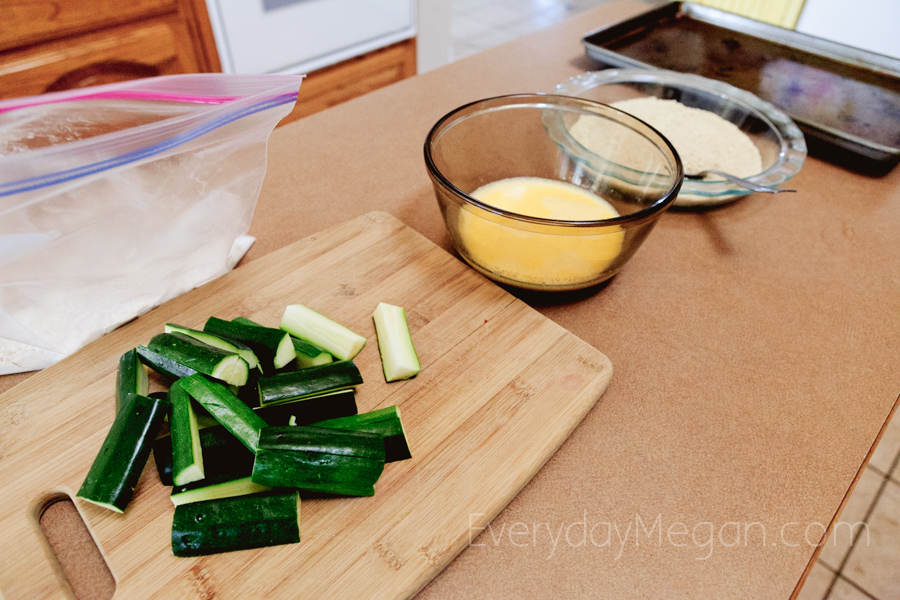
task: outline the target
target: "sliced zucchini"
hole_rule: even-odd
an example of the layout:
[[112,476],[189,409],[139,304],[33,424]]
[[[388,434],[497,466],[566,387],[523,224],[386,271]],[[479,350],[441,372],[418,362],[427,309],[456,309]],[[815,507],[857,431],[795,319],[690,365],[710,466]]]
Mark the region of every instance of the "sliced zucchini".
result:
[[354,389],[349,389],[306,398],[302,398],[296,401],[254,408],[255,412],[261,416],[270,425],[306,425],[325,420],[357,414],[357,407]]
[[262,429],[252,475],[253,483],[273,487],[288,487],[313,492],[354,496],[374,496],[374,485],[384,469],[384,444],[380,435],[364,432],[336,430],[307,426],[270,426]]
[[123,405],[125,397],[129,394],[147,395],[149,391],[149,381],[146,367],[141,363],[136,347],[122,354],[119,360],[116,385],[116,412]]
[[[292,336],[292,340],[296,355],[297,368],[304,368],[321,364],[325,364],[333,361],[334,357],[323,349],[313,344]],[[232,322],[242,324],[262,327],[262,325],[245,317],[240,316],[232,320]]]
[[241,386],[247,383],[249,369],[247,362],[237,354],[213,347],[181,333],[161,333],[153,337],[147,346],[149,350],[189,369],[205,374],[233,385]]
[[378,304],[373,314],[379,350],[381,357],[384,375],[387,382],[409,379],[420,372],[420,363],[411,338],[404,308],[382,302]]
[[271,488],[253,483],[249,475],[242,478],[230,480],[201,487],[174,487],[170,498],[175,506],[196,502],[253,494],[271,490]]
[[190,395],[184,389],[179,380],[170,387],[168,394],[168,399],[171,405],[170,432],[173,460],[173,483],[178,486],[204,479],[204,465],[197,418]]
[[262,327],[266,327],[265,326],[244,316],[239,316],[232,319],[232,323]]
[[180,378],[189,376],[197,373],[198,371],[151,350],[145,346],[141,345],[136,348],[139,359],[148,367],[163,376],[171,380],[176,380]]
[[[180,487],[184,488],[204,486],[231,480],[250,475],[255,455],[239,440],[223,426],[218,425],[199,430],[200,443],[202,448],[205,479]],[[159,438],[153,443],[153,455],[162,485],[173,486],[173,457],[171,436],[167,435]]]
[[259,378],[257,384],[260,406],[269,406],[282,403],[293,402],[301,399],[352,388],[363,383],[359,370],[352,361],[338,361],[290,372],[280,373]]
[[199,403],[218,421],[246,446],[252,452],[256,453],[260,429],[267,425],[265,421],[229,390],[225,386],[207,379],[200,374],[196,374],[179,381],[185,390]]
[[280,325],[280,328],[295,337],[299,338],[322,348],[339,360],[352,360],[362,349],[366,343],[366,338],[360,335],[307,307],[299,304],[286,306]]
[[171,537],[173,555],[181,557],[206,555],[224,552],[294,543],[300,541],[299,524],[300,500],[296,491],[277,491],[183,504],[175,507]]
[[301,369],[333,362],[334,357],[323,349],[313,344],[292,336],[292,340],[296,355],[297,366]]
[[280,369],[295,359],[296,355],[290,336],[278,329],[265,327],[258,325],[251,325],[210,317],[204,325],[204,332],[219,335],[242,342],[254,350],[262,365],[264,371]]
[[314,423],[315,427],[374,433],[382,436],[385,447],[385,462],[405,460],[412,457],[408,442],[401,420],[399,407],[395,405],[381,409],[351,416],[330,419]]
[[78,492],[77,497],[122,514],[133,496],[134,491],[168,409],[168,403],[164,400],[156,399],[136,394],[129,394],[125,399],[87,475]]
[[259,368],[259,361],[253,350],[247,345],[236,340],[228,339],[223,336],[184,327],[175,324],[167,323],[164,329],[166,333],[180,333],[198,340],[210,346],[222,349],[240,356],[247,362],[250,369]]

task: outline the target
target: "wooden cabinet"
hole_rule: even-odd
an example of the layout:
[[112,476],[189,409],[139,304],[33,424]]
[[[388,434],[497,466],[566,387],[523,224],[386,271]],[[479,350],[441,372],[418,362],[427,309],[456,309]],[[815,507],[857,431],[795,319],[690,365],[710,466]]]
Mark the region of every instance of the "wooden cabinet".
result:
[[[221,67],[204,0],[0,0],[3,4],[0,32],[0,99],[33,95],[138,78],[181,73],[220,72]],[[296,108],[282,123],[311,114],[415,74],[416,56],[415,39],[412,38],[307,74]]]
[[179,73],[220,71],[220,66],[203,0],[133,0],[129,1],[99,0],[6,0],[4,26],[0,32],[0,98],[18,97],[138,78]]
[[415,37],[407,40],[397,43],[307,74],[300,88],[297,104],[294,109],[280,124],[283,124],[317,112],[416,74],[416,46]]

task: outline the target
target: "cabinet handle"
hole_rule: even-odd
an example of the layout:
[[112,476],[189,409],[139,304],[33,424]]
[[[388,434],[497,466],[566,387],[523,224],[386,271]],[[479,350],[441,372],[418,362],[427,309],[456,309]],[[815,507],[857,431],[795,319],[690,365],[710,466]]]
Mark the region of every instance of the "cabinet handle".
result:
[[90,64],[68,72],[58,78],[46,88],[45,92],[53,92],[86,87],[129,80],[158,76],[162,73],[157,67],[132,61],[104,61]]

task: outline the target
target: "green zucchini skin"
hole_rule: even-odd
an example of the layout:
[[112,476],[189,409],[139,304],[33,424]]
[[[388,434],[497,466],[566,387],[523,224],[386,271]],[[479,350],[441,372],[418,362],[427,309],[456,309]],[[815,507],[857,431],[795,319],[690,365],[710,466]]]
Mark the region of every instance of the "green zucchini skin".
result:
[[257,407],[253,410],[262,417],[269,425],[289,425],[293,417],[293,424],[300,425],[307,425],[329,419],[354,415],[358,413],[355,392],[352,388],[331,394],[320,395],[287,403],[278,403],[264,407]]
[[249,407],[223,385],[209,380],[199,373],[189,377],[181,379],[180,383],[189,394],[199,403],[220,423],[237,438],[252,452],[256,452],[258,443],[259,431],[268,424]]
[[116,412],[122,406],[127,395],[132,393],[147,396],[149,389],[149,382],[147,372],[145,367],[141,361],[136,348],[133,348],[124,353],[119,360],[117,373],[116,390]]
[[410,459],[412,456],[400,416],[399,406],[391,406],[382,409],[345,417],[335,418],[313,423],[317,427],[374,433],[382,436],[385,448],[385,463]]
[[[175,332],[156,334],[146,346],[149,350],[187,368],[200,373],[219,378],[219,370],[225,362],[240,364],[243,366],[242,373],[223,379],[228,383],[240,386],[246,383],[249,370],[247,363],[235,353],[210,346],[187,335]],[[172,371],[176,376],[182,371]]]
[[259,394],[260,406],[264,407],[277,404],[296,401],[305,397],[309,397],[329,392],[352,388],[364,382],[357,366],[351,361],[337,361],[291,372],[279,373],[269,376],[260,377],[257,383]]
[[196,374],[198,371],[160,354],[152,350],[146,346],[141,345],[135,349],[141,361],[150,368],[171,381]]
[[204,479],[204,464],[197,420],[190,396],[178,380],[169,388],[168,399],[171,406],[170,425],[173,460],[173,483],[181,485]]
[[[330,353],[316,345],[304,340],[291,336],[296,355],[297,368],[305,368],[322,364],[333,362],[334,358]],[[237,323],[251,326],[264,327],[264,326],[243,316],[239,316],[232,320],[232,323]]]
[[201,556],[211,554],[299,542],[299,497],[296,491],[291,490],[248,495],[183,504],[175,507],[171,537],[173,555],[180,557]]
[[165,333],[180,333],[193,338],[205,344],[225,350],[229,352],[239,354],[247,362],[250,369],[254,369],[259,367],[258,359],[252,349],[247,345],[237,340],[231,339],[224,336],[185,327],[168,322],[165,326]]
[[242,316],[238,316],[231,320],[234,323],[261,327],[265,327],[265,326],[246,317]]
[[[253,325],[221,319],[216,317],[209,317],[204,326],[203,331],[239,341],[249,346],[255,352],[263,367],[263,372],[272,372],[284,366],[296,358],[289,334],[278,329],[266,327],[257,324]],[[289,345],[289,359],[278,360],[279,351],[284,352],[285,345]]]
[[130,393],[126,398],[111,427],[76,496],[119,513],[124,512],[132,497],[142,471],[149,457],[153,443],[159,432],[169,408],[167,401]]
[[[219,483],[251,475],[255,455],[248,448],[222,425],[200,429],[199,434],[204,463],[204,479],[181,487],[187,489]],[[167,435],[159,438],[153,443],[153,456],[162,485],[173,486],[173,453],[171,436]]]
[[384,469],[384,445],[381,435],[369,433],[327,429],[309,426],[270,426],[262,429],[251,478],[254,483],[270,487],[287,487],[306,491],[351,496],[374,496],[374,486]]

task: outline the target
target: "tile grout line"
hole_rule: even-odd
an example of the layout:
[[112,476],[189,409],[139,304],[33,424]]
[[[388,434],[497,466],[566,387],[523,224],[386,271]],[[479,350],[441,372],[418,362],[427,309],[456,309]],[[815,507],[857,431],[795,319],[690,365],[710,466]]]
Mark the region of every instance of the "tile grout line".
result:
[[[878,598],[867,591],[861,587],[855,582],[839,574],[837,574],[835,579],[840,579],[844,581],[859,592],[864,595],[870,600],[879,600]],[[830,590],[828,593],[830,594]]]
[[[835,573],[831,583],[823,596],[823,600],[827,600],[833,590],[836,583],[839,578],[847,582],[874,600],[879,600],[874,596],[866,591],[853,581],[843,575],[843,571],[850,557],[863,530],[868,528],[869,521],[879,500],[888,483],[892,481],[890,477],[873,468],[874,472],[882,477],[882,481],[867,510],[863,518],[866,527],[856,532],[848,550],[842,559]],[[900,450],[891,463],[889,471],[892,473],[900,462]],[[870,468],[867,464],[866,469]]]

